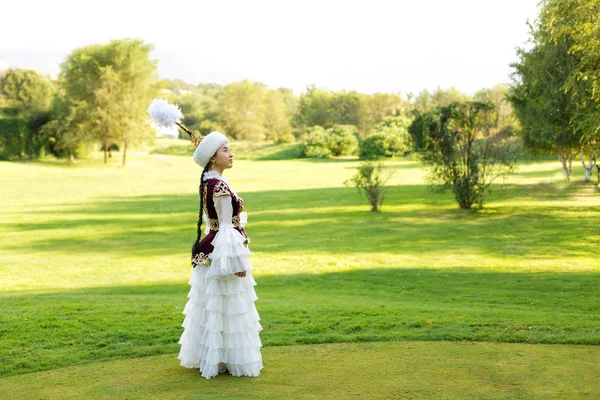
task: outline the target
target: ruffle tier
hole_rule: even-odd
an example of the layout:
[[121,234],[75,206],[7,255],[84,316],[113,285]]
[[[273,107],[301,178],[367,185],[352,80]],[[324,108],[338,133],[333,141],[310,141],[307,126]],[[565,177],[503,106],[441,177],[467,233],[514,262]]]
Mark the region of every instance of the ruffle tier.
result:
[[222,224],[211,243],[214,249],[210,255],[211,262],[208,273],[208,278],[228,276],[237,272],[251,271],[252,267],[248,257],[251,253],[248,247],[245,245],[246,239],[240,232],[233,228],[233,224]]
[[182,312],[185,316],[182,326],[184,330],[178,343],[181,347],[178,357],[181,361],[180,365],[189,368],[198,368],[204,377],[208,379],[218,374],[218,362],[225,362],[229,372],[234,376],[258,376],[263,367],[260,349],[262,345],[259,334],[263,327],[259,324],[260,317],[254,304],[257,298],[254,288],[256,282],[250,273],[241,278],[234,275],[220,276],[211,276],[210,267],[196,266],[188,283],[191,287],[188,296],[188,300]]

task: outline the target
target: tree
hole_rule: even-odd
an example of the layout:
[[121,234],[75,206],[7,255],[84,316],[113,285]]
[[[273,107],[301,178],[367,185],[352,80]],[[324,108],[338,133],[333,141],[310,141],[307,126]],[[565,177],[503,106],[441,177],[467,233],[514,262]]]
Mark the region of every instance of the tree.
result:
[[0,79],[0,92],[10,104],[18,109],[21,113],[30,114],[49,111],[56,88],[55,84],[48,78],[33,70],[21,69],[8,69]]
[[167,93],[166,97],[171,102],[179,105],[184,116],[184,122],[187,127],[204,135],[216,130],[223,131],[237,139],[248,140],[261,140],[265,139],[277,141],[290,138],[294,140],[290,123],[290,119],[296,109],[296,99],[291,90],[286,88],[281,88],[274,90],[268,90],[266,85],[246,80],[225,86],[211,83],[204,83],[194,86],[179,80],[173,81],[163,81]]
[[323,91],[313,86],[308,88],[307,92],[302,94],[298,102],[297,110],[292,119],[292,125],[300,131],[312,126],[321,126],[326,129],[336,125],[352,125],[356,127],[359,137],[363,137],[385,117],[398,115],[402,109],[406,109],[409,105],[398,95],[377,93],[371,96],[353,91],[349,92],[337,92]]
[[117,113],[121,126],[119,137],[123,144],[123,166],[125,166],[127,150],[129,145],[135,145],[145,141],[151,141],[155,140],[155,135],[148,122],[147,107],[155,96],[158,88],[158,82],[156,74],[156,61],[150,60],[150,53],[153,47],[141,41],[125,40],[111,41],[109,45],[111,64],[104,69],[114,69],[112,80],[120,85],[112,90],[116,101],[120,106]]
[[158,87],[156,76],[156,61],[149,59],[149,54],[153,47],[140,40],[112,40],[108,45],[94,45],[77,49],[72,52],[61,66],[61,78],[64,90],[64,100],[67,111],[65,118],[73,124],[89,131],[102,145],[104,152],[104,161],[107,162],[107,153],[110,146],[120,140],[123,144],[123,165],[125,165],[127,146],[132,143],[154,139],[154,134],[148,123],[146,110]]
[[290,126],[288,110],[285,102],[284,93],[279,90],[272,90],[274,91],[269,91],[265,94],[263,107],[264,113],[264,126],[266,139],[277,141],[280,137],[291,134],[291,126]]
[[493,181],[512,172],[515,166],[514,152],[506,135],[491,131],[485,122],[489,114],[494,112],[493,104],[470,101],[452,103],[444,107],[418,115],[409,128],[416,149],[420,152],[421,160],[432,167],[428,177],[433,189],[437,189],[442,192],[451,189],[460,207],[468,210],[476,203],[482,209],[485,198],[485,194]]
[[[183,122],[190,130],[198,132],[205,135],[215,130],[220,131],[226,130],[221,125],[219,121],[219,104],[218,99],[224,90],[224,86],[212,83],[201,83],[197,85],[192,85],[180,80],[169,81],[165,80],[161,82],[164,87],[165,97],[173,104],[177,104],[180,108],[184,116]],[[180,137],[189,141],[189,135],[183,131],[180,131]]]
[[368,102],[365,120],[365,133],[368,134],[371,130],[385,119],[389,117],[398,116],[409,111],[411,105],[398,94],[380,93],[374,93],[368,100]]
[[48,78],[32,70],[20,69],[9,69],[0,78],[0,99],[2,99],[2,109],[0,109],[0,153],[2,158],[7,159],[15,158],[36,157],[41,153],[44,144],[40,129],[50,118],[50,108],[53,96],[56,91],[56,84]]
[[94,100],[96,123],[98,127],[97,134],[101,141],[104,152],[104,162],[107,163],[107,156],[111,144],[123,136],[126,129],[127,111],[117,100],[116,95],[119,91],[120,80],[118,74],[115,70],[112,65],[99,66],[99,83],[94,95]]
[[255,140],[265,140],[264,109],[264,97],[267,90],[266,85],[245,80],[225,86],[227,87],[219,98],[219,115],[221,124],[226,128],[228,134],[234,139]]
[[540,16],[538,30],[544,32],[552,43],[559,45],[563,42],[565,37],[569,38],[568,53],[576,60],[566,75],[564,90],[575,98],[579,106],[577,122],[583,132],[584,140],[591,138],[597,139],[600,131],[600,0],[546,0],[542,2],[543,7]]
[[83,145],[93,142],[93,138],[88,128],[89,122],[86,118],[89,107],[84,101],[66,103],[63,95],[59,93],[54,100],[50,120],[41,127],[41,133],[48,147],[50,152],[56,156],[60,156],[67,155],[70,162],[74,162],[75,156]]
[[493,113],[489,113],[485,116],[489,119],[484,123],[488,124],[490,129],[497,133],[502,132],[508,136],[513,136],[517,134],[520,129],[517,118],[508,99],[509,84],[502,84],[488,89],[482,89],[476,92],[473,97],[475,101],[491,103],[495,109]]
[[578,106],[571,95],[564,90],[565,84],[577,61],[568,51],[572,44],[572,38],[563,35],[557,42],[552,41],[543,24],[539,21],[532,29],[533,48],[529,50],[518,49],[518,53],[520,60],[512,65],[515,70],[508,97],[522,126],[521,135],[526,148],[533,152],[553,152],[558,154],[566,180],[570,179],[573,154],[579,150],[582,130],[577,128],[574,122]]
[[417,113],[424,113],[440,107],[447,106],[454,102],[466,101],[470,98],[465,94],[452,87],[451,89],[444,90],[439,87],[431,94],[427,89],[422,90],[414,99],[411,109]]
[[292,125],[299,129],[303,129],[314,126],[320,126],[324,128],[328,128],[334,124],[334,117],[331,111],[331,106],[335,93],[319,90],[314,85],[307,88],[306,92],[301,94],[299,100],[297,110],[292,119]]
[[298,98],[294,94],[292,90],[288,88],[279,88],[277,89],[281,94],[282,98],[285,105],[286,113],[287,116],[290,121],[296,111],[298,107]]
[[[598,184],[600,184],[600,165],[596,162],[599,156],[600,132],[600,40],[600,0],[545,0],[543,5],[538,28],[546,33],[553,44],[560,45],[565,37],[570,38],[568,52],[575,61],[566,76],[563,89],[566,93],[572,97],[577,106],[575,113],[574,125],[581,132],[580,139],[580,156],[585,172],[585,182],[589,181],[592,170],[595,164],[598,175]],[[584,161],[585,156],[589,157],[587,165]]]

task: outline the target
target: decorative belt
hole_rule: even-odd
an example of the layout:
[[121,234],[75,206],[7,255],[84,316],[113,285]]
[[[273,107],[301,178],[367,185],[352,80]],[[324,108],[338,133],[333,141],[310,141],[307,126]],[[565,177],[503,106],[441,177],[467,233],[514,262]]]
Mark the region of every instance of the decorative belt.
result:
[[[209,218],[210,230],[214,231],[218,231],[219,229],[219,221],[220,220],[216,219]],[[241,223],[240,218],[239,216],[236,216],[232,217],[232,223],[234,227],[242,227]]]

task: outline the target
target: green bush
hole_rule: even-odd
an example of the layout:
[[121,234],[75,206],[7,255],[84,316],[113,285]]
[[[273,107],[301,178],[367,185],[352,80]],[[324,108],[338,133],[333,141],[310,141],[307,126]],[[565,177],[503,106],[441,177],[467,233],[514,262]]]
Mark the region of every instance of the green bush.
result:
[[304,143],[303,156],[309,158],[328,158],[332,156],[331,151],[329,148],[329,138],[325,129],[320,126],[314,126],[309,128],[306,135],[306,139]]
[[350,155],[355,154],[358,146],[358,129],[353,125],[333,125],[332,127],[326,130],[329,140],[329,149],[333,156]]
[[277,144],[289,144],[295,142],[295,140],[296,140],[294,135],[290,133],[286,134],[285,134],[277,138],[278,139],[274,142]]
[[306,147],[304,151],[304,156],[307,158],[331,158],[332,154],[330,150],[328,148],[319,146],[315,146],[311,147]]
[[357,188],[361,194],[365,195],[371,206],[371,211],[376,212],[381,212],[381,207],[388,191],[388,187],[385,186],[393,173],[385,173],[384,170],[383,164],[380,163],[376,164],[372,162],[361,162],[361,163],[356,174],[344,182],[345,185],[349,187],[353,186]]
[[408,131],[408,127],[412,121],[408,118],[403,116],[401,117],[390,117],[383,120],[378,126],[373,129],[369,135],[360,141],[358,150],[360,159],[369,160],[374,160],[389,157],[402,156],[410,152],[412,148],[412,139]]
[[304,157],[313,158],[329,158],[333,156],[350,155],[355,153],[358,147],[357,130],[355,126],[351,125],[335,125],[326,130],[320,126],[313,126],[307,130],[303,153]]

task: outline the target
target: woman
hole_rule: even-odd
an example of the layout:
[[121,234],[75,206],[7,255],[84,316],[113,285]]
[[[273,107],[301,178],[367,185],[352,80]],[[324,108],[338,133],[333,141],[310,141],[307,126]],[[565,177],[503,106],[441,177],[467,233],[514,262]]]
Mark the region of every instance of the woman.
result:
[[[211,132],[197,145],[193,159],[203,168],[200,186],[200,211],[196,241],[192,248],[192,276],[189,281],[191,288],[188,294],[189,299],[183,311],[185,317],[183,323],[184,331],[179,341],[181,348],[178,357],[185,368],[198,368],[207,380],[219,373],[229,372],[234,376],[258,376],[262,368],[261,343],[259,333],[262,329],[254,302],[257,298],[254,288],[256,283],[250,272],[252,268],[248,257],[250,253],[248,246],[249,240],[243,227],[246,221],[246,214],[243,210],[243,201],[222,176],[224,169],[232,168],[233,158],[227,138],[221,132]],[[201,240],[202,214],[207,225],[206,236]]]

